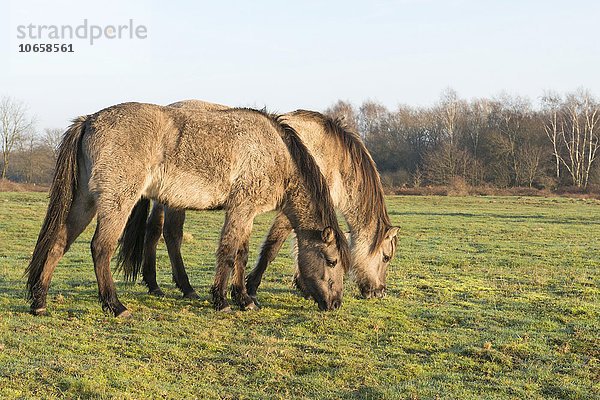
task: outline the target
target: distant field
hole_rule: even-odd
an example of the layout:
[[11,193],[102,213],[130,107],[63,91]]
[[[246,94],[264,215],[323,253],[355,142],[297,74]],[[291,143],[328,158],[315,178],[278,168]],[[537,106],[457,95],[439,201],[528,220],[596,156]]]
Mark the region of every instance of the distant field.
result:
[[[36,240],[46,206],[45,193],[0,193],[0,398],[178,398],[461,399],[600,399],[600,201],[579,199],[499,197],[389,197],[388,206],[393,222],[403,227],[397,253],[388,277],[389,296],[383,300],[359,300],[357,288],[348,281],[342,309],[322,314],[313,303],[300,298],[291,287],[292,264],[287,247],[268,272],[259,294],[263,309],[257,312],[236,312],[226,315],[212,312],[207,295],[214,268],[214,254],[223,214],[219,212],[189,212],[183,251],[191,281],[203,299],[199,301],[183,300],[171,281],[169,261],[163,243],[159,248],[159,280],[168,297],[160,299],[147,295],[143,286],[118,282],[120,298],[134,314],[133,320],[119,321],[103,313],[97,299],[97,289],[89,248],[92,226],[79,238],[56,269],[49,296],[49,316],[29,316],[22,275]],[[273,215],[266,215],[256,220],[249,265],[253,265],[258,247]]]

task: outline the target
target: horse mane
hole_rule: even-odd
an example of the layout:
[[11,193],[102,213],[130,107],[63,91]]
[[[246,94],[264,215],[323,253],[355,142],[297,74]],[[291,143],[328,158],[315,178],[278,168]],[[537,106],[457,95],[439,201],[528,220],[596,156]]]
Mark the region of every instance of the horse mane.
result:
[[315,111],[303,110],[298,110],[289,114],[315,120],[323,126],[325,132],[338,140],[345,151],[346,162],[350,163],[356,173],[356,186],[360,187],[363,198],[360,204],[362,213],[365,217],[365,223],[369,224],[376,219],[377,225],[376,234],[369,251],[374,252],[384,240],[388,229],[393,227],[386,208],[383,186],[375,163],[358,133],[348,127],[346,123],[340,118],[333,118]]
[[335,212],[335,208],[327,182],[314,158],[298,134],[291,126],[284,122],[286,116],[270,113],[264,108],[260,110],[249,108],[234,108],[237,110],[242,110],[257,113],[267,118],[278,132],[285,143],[298,171],[302,177],[307,189],[313,198],[313,203],[316,209],[320,222],[327,226],[332,227],[335,232],[339,252],[341,261],[344,268],[348,269],[350,265],[350,257],[348,243],[346,238],[339,226]]

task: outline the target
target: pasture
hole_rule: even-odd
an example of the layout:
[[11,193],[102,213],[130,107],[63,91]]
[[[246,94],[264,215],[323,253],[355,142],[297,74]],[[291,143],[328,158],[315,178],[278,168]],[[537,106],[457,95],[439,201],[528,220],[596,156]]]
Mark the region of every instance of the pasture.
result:
[[[201,297],[200,301],[183,300],[171,281],[170,267],[164,244],[158,247],[158,279],[167,297],[151,297],[140,284],[126,284],[116,275],[118,296],[134,315],[132,320],[118,320],[101,311],[89,247],[94,223],[84,232],[56,268],[48,298],[48,316],[29,316],[23,273],[33,249],[46,208],[45,193],[0,193],[0,398],[170,398],[467,399],[600,399],[600,201],[583,199],[496,197],[388,197],[388,207],[393,223],[401,226],[397,253],[388,275],[388,296],[382,299],[362,301],[354,284],[347,280],[343,308],[333,312],[319,312],[315,304],[300,297],[291,286],[293,268],[287,245],[266,274],[258,296],[264,309],[254,312],[215,313],[207,299],[214,271],[215,250],[223,217],[221,212],[189,212],[182,251],[191,281]],[[253,264],[273,214],[257,218],[252,238],[249,266]]]

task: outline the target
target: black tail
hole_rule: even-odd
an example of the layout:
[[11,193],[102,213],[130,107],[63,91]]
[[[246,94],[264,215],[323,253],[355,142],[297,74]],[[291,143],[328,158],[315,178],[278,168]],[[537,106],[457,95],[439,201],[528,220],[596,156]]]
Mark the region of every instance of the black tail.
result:
[[55,171],[50,191],[48,209],[30,262],[25,271],[28,276],[27,286],[29,299],[32,299],[39,288],[41,275],[49,253],[56,242],[60,229],[66,222],[77,188],[78,164],[78,157],[81,139],[85,130],[87,115],[76,118],[65,133],[59,148]]
[[141,269],[143,261],[145,236],[150,203],[149,199],[142,198],[137,202],[130,215],[123,233],[119,241],[119,246],[116,271],[123,270],[125,280],[134,282],[137,278]]

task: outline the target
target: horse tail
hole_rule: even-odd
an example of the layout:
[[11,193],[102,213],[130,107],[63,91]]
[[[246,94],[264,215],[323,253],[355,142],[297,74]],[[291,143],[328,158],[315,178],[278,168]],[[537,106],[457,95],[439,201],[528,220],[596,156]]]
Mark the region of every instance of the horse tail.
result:
[[134,282],[139,274],[143,263],[145,235],[146,234],[147,222],[150,204],[150,200],[146,198],[141,198],[136,204],[129,217],[123,233],[119,241],[119,246],[116,271],[122,270],[124,274],[125,280]]
[[25,271],[28,276],[27,286],[29,299],[33,299],[35,292],[39,289],[40,279],[49,254],[58,239],[60,230],[66,223],[78,185],[77,179],[78,175],[78,157],[82,138],[86,128],[88,116],[80,116],[74,120],[64,135],[59,147],[55,170],[49,196],[49,202],[46,215],[35,246],[31,260]]

